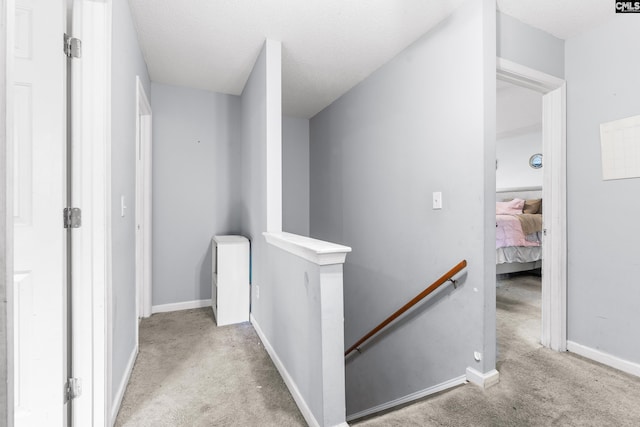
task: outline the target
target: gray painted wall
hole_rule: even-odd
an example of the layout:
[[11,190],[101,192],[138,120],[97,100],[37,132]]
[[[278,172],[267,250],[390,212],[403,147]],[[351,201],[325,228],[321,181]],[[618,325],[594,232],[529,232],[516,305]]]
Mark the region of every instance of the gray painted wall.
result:
[[309,119],[289,117],[284,116],[282,122],[282,192],[283,204],[282,211],[283,231],[305,236],[309,236]]
[[497,56],[504,58],[528,67],[559,77],[564,77],[564,53],[565,45],[564,40],[555,37],[541,30],[531,27],[508,15],[498,12],[496,25],[497,33]]
[[152,83],[153,143],[153,306],[211,298],[211,236],[218,234],[237,234],[240,230],[240,97],[154,83]]
[[[458,290],[447,287],[363,348],[363,353],[349,358],[346,365],[347,415],[359,412],[464,375],[468,366],[485,373],[495,367],[495,216],[495,5],[493,1],[469,2],[394,59],[310,120],[311,236],[353,247],[344,267],[345,345],[351,344],[464,258],[469,264],[467,279]],[[443,210],[431,210],[433,191],[443,192]],[[483,361],[475,362],[472,352],[483,352]]]
[[[136,345],[135,338],[136,307],[135,294],[135,188],[136,75],[140,76],[146,92],[150,95],[150,82],[146,66],[139,45],[127,0],[113,0],[112,43],[112,136],[111,147],[112,177],[111,181],[112,191],[111,213],[112,217],[112,280],[113,358],[112,362],[113,398],[124,376],[128,361]],[[120,216],[120,199],[123,194],[127,208],[125,217]]]
[[599,124],[640,114],[640,56],[629,52],[630,40],[640,40],[640,26],[635,15],[615,15],[604,25],[566,41],[567,115],[568,259],[568,339],[583,345],[640,364],[640,342],[637,338],[640,312],[637,308],[640,295],[637,279],[640,275],[637,238],[640,234],[640,224],[637,219],[640,208],[640,179],[602,181]]
[[265,246],[265,241],[262,233],[267,230],[266,225],[266,142],[267,135],[266,112],[266,46],[263,46],[241,96],[241,171],[242,175],[241,186],[241,233],[251,240],[251,284],[252,288],[251,297],[252,301],[251,308],[253,316],[258,316],[260,309],[259,304],[254,299],[256,294],[253,288],[260,284]]
[[266,273],[271,287],[270,292],[261,295],[261,304],[265,306],[278,307],[270,316],[269,322],[259,321],[260,327],[264,329],[279,358],[303,397],[317,421],[323,419],[322,383],[323,375],[321,304],[323,290],[320,281],[320,270],[328,269],[335,274],[340,274],[340,264],[322,267],[268,244],[265,248],[269,267]]

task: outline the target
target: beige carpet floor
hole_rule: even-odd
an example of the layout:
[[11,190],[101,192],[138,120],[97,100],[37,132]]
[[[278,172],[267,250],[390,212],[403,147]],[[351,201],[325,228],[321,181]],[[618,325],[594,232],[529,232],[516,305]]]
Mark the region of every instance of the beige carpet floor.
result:
[[[534,276],[520,275],[499,280],[497,291],[498,355],[499,384],[485,391],[473,385],[464,385],[379,416],[350,423],[360,426],[640,426],[640,379],[569,353],[557,353],[540,347],[540,278]],[[209,308],[168,313],[160,313],[142,321],[140,332],[140,351],[115,426],[202,426],[266,426],[302,426],[306,424],[281,378],[251,326],[246,324],[216,328]]]
[[176,312],[155,314],[140,323],[140,350],[116,422],[116,426],[156,427],[253,426],[305,426],[305,422],[288,390],[250,323],[218,327],[214,324],[211,307]]
[[540,320],[540,278],[532,275],[513,275],[497,281],[497,296],[498,368],[501,383],[484,391],[469,384],[429,397],[417,403],[383,415],[356,423],[359,426],[522,426],[640,426],[640,379],[567,352],[559,353],[545,349],[539,343],[541,327]]

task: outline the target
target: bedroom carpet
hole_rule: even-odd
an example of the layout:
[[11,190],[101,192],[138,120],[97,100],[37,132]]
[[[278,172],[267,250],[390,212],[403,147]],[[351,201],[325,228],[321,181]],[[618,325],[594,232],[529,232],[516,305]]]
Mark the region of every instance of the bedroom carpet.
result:
[[[446,391],[380,416],[349,423],[353,426],[593,426],[640,426],[640,379],[606,367],[569,353],[558,353],[544,349],[537,342],[539,336],[540,284],[539,277],[515,276],[499,282],[497,292],[500,383],[485,391],[469,384]],[[142,321],[140,331],[140,352],[117,419],[116,426],[185,426],[236,426],[240,427],[267,426],[306,426],[291,396],[251,325],[245,324],[218,328],[214,326],[210,307],[170,313],[160,313]]]

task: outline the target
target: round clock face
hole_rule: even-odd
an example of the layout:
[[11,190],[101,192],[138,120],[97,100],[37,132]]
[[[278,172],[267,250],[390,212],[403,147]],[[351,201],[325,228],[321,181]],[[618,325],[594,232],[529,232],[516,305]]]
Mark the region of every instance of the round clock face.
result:
[[529,166],[535,169],[540,169],[542,166],[542,154],[538,153],[533,155],[532,155],[529,160]]

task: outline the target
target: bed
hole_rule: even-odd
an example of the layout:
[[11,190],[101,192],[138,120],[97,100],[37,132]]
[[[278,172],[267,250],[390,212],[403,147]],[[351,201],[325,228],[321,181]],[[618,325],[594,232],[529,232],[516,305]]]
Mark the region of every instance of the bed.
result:
[[516,189],[497,191],[496,196],[496,274],[501,274],[532,270],[542,267],[542,200],[540,187],[531,189]]

